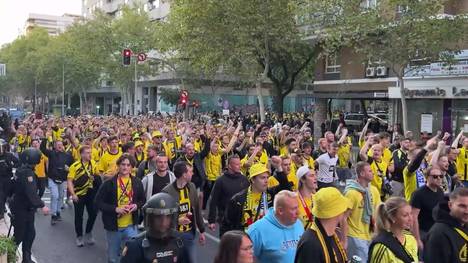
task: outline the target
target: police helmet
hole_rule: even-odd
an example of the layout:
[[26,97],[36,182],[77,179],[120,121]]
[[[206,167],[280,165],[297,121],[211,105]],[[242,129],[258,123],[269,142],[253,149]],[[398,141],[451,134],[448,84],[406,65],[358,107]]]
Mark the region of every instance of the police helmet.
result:
[[22,164],[27,165],[36,165],[40,162],[41,156],[41,152],[37,149],[32,147],[28,147],[30,148],[26,148],[23,152],[20,153],[20,160]]
[[[179,206],[177,202],[173,197],[166,193],[157,193],[150,198],[143,207],[143,211],[145,216],[145,220],[144,221],[146,230],[149,235],[155,238],[161,238],[167,235],[171,229],[175,228],[177,221]],[[171,217],[171,224],[170,228],[166,231],[162,232],[158,227],[153,225],[155,221],[152,219],[164,216]]]

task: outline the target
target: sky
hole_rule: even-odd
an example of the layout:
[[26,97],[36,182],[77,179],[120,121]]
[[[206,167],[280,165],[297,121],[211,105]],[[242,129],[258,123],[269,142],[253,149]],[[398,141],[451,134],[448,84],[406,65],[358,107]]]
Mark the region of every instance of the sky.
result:
[[29,13],[35,13],[51,15],[62,15],[66,13],[81,15],[82,0],[0,0],[0,46],[6,43],[12,42],[14,40],[22,33]]

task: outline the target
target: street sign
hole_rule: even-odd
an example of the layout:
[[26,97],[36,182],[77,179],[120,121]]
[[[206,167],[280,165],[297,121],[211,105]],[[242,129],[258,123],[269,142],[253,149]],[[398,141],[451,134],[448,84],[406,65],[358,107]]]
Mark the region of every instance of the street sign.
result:
[[0,76],[6,76],[6,64],[0,64]]
[[138,57],[138,61],[141,62],[145,61],[147,59],[147,55],[144,53],[139,53],[137,57]]
[[182,97],[183,96],[184,97],[188,97],[188,91],[184,90],[181,92]]

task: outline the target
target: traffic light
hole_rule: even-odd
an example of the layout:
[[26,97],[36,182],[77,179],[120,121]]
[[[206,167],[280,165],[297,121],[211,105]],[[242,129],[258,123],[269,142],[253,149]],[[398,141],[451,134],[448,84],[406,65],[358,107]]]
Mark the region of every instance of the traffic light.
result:
[[123,52],[123,65],[127,66],[130,65],[131,61],[131,53],[132,53],[130,49],[124,49]]
[[180,94],[180,99],[179,97],[180,103],[184,108],[187,105],[188,101],[188,92],[184,90],[184,92],[183,90]]

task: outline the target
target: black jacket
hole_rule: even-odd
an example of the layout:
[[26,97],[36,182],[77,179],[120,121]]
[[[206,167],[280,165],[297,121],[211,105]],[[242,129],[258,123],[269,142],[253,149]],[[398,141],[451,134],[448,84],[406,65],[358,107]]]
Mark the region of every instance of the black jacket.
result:
[[41,152],[48,157],[48,178],[49,178],[55,181],[65,182],[67,179],[68,171],[65,170],[65,165],[70,166],[73,164],[73,158],[70,153],[64,152],[60,152],[53,150],[49,150],[46,146],[47,142],[47,138],[43,138],[40,147]]
[[[242,222],[243,212],[244,205],[246,201],[248,189],[245,189],[233,196],[227,205],[224,219],[221,226],[224,232],[232,230],[244,230]],[[272,207],[273,205],[275,195],[282,190],[291,190],[292,183],[288,181],[287,176],[282,172],[275,172],[273,176],[276,178],[279,183],[277,186],[267,189],[267,194],[271,197],[268,200],[268,207]]]
[[222,222],[227,204],[228,204],[230,199],[236,194],[243,190],[247,189],[249,185],[249,181],[245,176],[240,173],[236,174],[232,174],[227,170],[223,175],[216,180],[213,188],[211,194],[209,209],[208,222],[211,224],[217,222]]
[[398,182],[403,183],[403,172],[404,168],[408,165],[408,160],[409,162],[407,155],[403,150],[399,149],[393,151],[392,156],[394,163],[394,168],[395,168],[393,173],[391,179]]
[[16,172],[16,178],[14,182],[14,189],[13,198],[11,203],[11,207],[14,214],[15,213],[21,211],[31,211],[40,208],[44,207],[44,203],[38,195],[37,192],[37,180],[36,176],[31,168],[26,166],[21,166]]
[[[457,228],[465,233],[465,235],[468,235],[468,227],[466,226],[463,228],[460,222],[449,214],[450,212],[448,206],[448,198],[440,203],[433,209],[433,217],[436,222],[432,227],[428,233],[424,249],[424,262],[429,263],[450,263],[467,262],[466,255],[466,250],[468,245],[468,241],[463,238],[460,234],[455,231],[455,228]],[[460,258],[464,255],[464,258]]]
[[19,162],[17,158],[11,153],[9,152],[5,152],[4,154],[0,155],[0,177],[9,178],[13,176],[12,172],[13,168],[17,168],[19,166]]
[[146,236],[146,232],[144,232],[127,242],[122,253],[121,263],[151,263],[155,262],[162,263],[190,263],[190,259],[187,247],[184,244],[180,233],[174,231],[167,237],[163,239],[154,239]]
[[[117,214],[115,210],[117,207],[117,189],[118,185],[117,180],[118,176],[114,176],[113,178],[104,182],[99,189],[95,199],[96,207],[102,211],[102,218],[103,224],[105,229],[109,231],[118,231],[117,218]],[[133,201],[137,206],[139,208],[132,213],[133,224],[136,225],[139,223],[139,212],[141,208],[145,202],[145,196],[142,183],[138,178],[131,176],[131,182],[133,194]]]
[[[201,136],[202,140],[204,144],[204,149],[200,152],[195,154],[193,158],[193,170],[192,183],[194,183],[196,187],[196,188],[203,189],[206,179],[206,175],[204,165],[204,160],[205,158],[208,154],[210,150],[210,142],[205,136]],[[186,161],[185,154],[177,159],[177,161]]]

